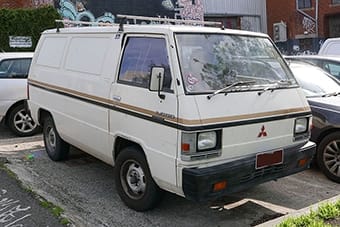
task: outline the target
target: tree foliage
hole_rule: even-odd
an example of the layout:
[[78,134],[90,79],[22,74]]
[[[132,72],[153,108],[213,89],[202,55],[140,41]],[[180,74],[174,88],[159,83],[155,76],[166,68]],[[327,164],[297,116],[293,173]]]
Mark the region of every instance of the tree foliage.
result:
[[[0,9],[0,51],[10,52],[15,51],[34,51],[34,50],[42,32],[47,29],[55,28],[55,20],[60,19],[60,15],[54,7],[50,6],[40,7],[42,8],[30,9]],[[32,40],[32,48],[11,48],[9,45],[9,36],[30,36]]]

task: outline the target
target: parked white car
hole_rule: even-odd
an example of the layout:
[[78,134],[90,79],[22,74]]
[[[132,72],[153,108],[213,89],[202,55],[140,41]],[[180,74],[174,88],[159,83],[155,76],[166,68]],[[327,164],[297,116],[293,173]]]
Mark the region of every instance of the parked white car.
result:
[[320,55],[340,55],[340,38],[328,38],[323,44],[320,49],[318,53]]
[[23,52],[17,52],[15,53],[0,53],[0,121],[6,123],[13,133],[19,136],[29,136],[35,134],[39,129],[28,114],[25,107],[25,101],[27,98],[27,77],[33,55],[33,53]]
[[300,61],[310,63],[319,67],[326,71],[335,77],[340,80],[340,56],[333,56],[313,55],[298,55],[296,56],[286,56],[285,59],[290,60]]

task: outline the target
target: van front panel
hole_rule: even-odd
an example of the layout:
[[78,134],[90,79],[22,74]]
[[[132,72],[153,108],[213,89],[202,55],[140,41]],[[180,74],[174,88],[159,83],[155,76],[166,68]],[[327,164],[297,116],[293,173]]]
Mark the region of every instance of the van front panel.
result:
[[[180,186],[183,190],[186,197],[196,200],[202,200],[219,196],[243,189],[249,186],[288,175],[306,169],[311,161],[315,148],[314,143],[308,143],[310,133],[311,111],[295,79],[287,65],[271,42],[268,38],[245,35],[226,34],[218,33],[176,33],[175,37],[182,80],[185,95],[179,96],[179,111],[178,120],[181,131],[177,170]],[[217,191],[212,191],[217,182],[227,187]],[[248,181],[242,181],[246,176],[250,176]]]

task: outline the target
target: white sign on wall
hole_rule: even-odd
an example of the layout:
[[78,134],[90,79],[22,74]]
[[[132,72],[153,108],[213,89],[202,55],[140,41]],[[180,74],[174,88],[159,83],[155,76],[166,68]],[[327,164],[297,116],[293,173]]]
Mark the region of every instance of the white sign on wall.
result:
[[15,48],[28,48],[32,47],[32,38],[29,36],[9,36],[9,46]]

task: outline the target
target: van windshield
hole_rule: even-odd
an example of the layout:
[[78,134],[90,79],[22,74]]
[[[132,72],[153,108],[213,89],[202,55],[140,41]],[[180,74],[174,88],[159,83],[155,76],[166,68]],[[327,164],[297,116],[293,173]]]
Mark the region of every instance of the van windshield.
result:
[[218,34],[208,34],[178,33],[175,35],[178,48],[179,58],[183,81],[187,93],[210,93],[236,83],[244,88],[244,83],[238,83],[252,81],[247,85],[247,89],[263,89],[269,86],[273,87],[274,85],[297,86],[296,81],[282,58],[272,44],[269,39],[261,37]]

